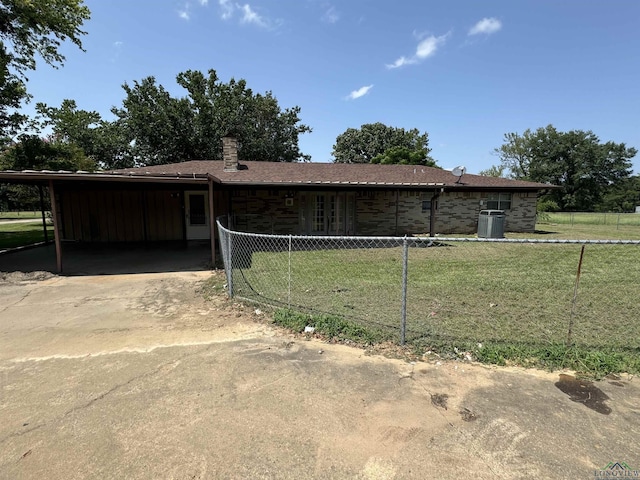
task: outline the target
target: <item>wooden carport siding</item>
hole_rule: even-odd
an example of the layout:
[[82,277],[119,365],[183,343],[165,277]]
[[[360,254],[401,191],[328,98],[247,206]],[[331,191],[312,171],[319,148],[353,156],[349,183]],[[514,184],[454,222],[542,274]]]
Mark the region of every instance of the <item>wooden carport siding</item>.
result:
[[65,240],[88,242],[135,242],[184,240],[183,190],[174,187],[133,184],[134,185],[108,185],[98,188],[94,182],[91,186],[68,184],[57,187],[55,194],[61,238]]

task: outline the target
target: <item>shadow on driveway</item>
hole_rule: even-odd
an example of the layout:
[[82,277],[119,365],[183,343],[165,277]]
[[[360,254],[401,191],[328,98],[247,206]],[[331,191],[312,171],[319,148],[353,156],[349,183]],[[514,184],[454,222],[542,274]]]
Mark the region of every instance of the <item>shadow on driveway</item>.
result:
[[[87,245],[64,243],[62,247],[63,255],[63,275],[108,275],[142,273],[154,273],[188,271],[200,271],[212,269],[210,254],[210,243],[206,242],[170,242],[158,244]],[[49,272],[57,274],[55,246],[51,244],[0,254],[0,272]]]

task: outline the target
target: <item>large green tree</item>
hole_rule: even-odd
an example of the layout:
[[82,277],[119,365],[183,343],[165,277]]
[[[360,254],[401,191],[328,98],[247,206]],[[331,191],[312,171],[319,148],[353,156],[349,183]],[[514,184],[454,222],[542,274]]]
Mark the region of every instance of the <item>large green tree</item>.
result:
[[86,156],[81,148],[76,145],[50,138],[42,138],[36,135],[21,134],[16,141],[7,146],[0,156],[0,170],[24,170],[79,171],[93,171],[96,166],[94,161]]
[[499,178],[504,176],[505,172],[505,167],[502,165],[492,165],[492,166],[477,173],[480,174],[478,175],[485,176]]
[[640,176],[636,175],[623,180],[617,183],[607,190],[603,196],[602,201],[596,206],[596,210],[608,212],[634,212],[636,207],[640,205]]
[[512,178],[547,183],[562,187],[548,191],[545,198],[556,203],[561,210],[570,211],[591,211],[598,208],[606,193],[628,179],[631,174],[631,159],[636,155],[637,150],[622,143],[607,142],[601,143],[598,137],[591,131],[574,130],[562,133],[550,125],[535,131],[527,130],[522,134],[510,133],[505,135],[505,143],[495,150],[503,166]]
[[371,124],[364,124],[359,129],[349,128],[337,137],[332,154],[336,163],[388,163],[415,164],[435,166],[435,161],[429,156],[430,150],[427,132],[422,134],[416,129],[406,130],[402,128],[391,127],[379,122]]
[[[0,154],[0,170],[23,170],[80,171],[93,171],[96,166],[94,161],[86,156],[81,148],[74,144],[52,138],[42,138],[36,135],[23,134],[18,136],[17,140],[7,144]],[[10,185],[0,185],[0,208],[13,209],[38,209],[40,199],[38,188],[32,185],[8,184]]]
[[247,87],[246,81],[232,79],[227,83],[220,81],[215,71],[210,69],[206,76],[202,72],[190,70],[177,75],[177,83],[188,92],[185,97],[174,97],[161,85],[156,84],[155,77],[148,77],[131,85],[123,85],[126,95],[121,108],[113,109],[132,149],[132,154],[138,165],[155,165],[194,159],[222,159],[221,138],[226,135],[235,135],[239,142],[239,158],[246,160],[291,162],[311,160],[309,156],[301,153],[298,144],[299,135],[311,131],[309,127],[299,122],[300,107],[281,109],[276,99],[270,91],[263,94],[255,93]]
[[5,136],[13,135],[26,119],[18,110],[23,102],[30,99],[27,89],[27,72],[36,69],[37,58],[54,67],[62,65],[65,59],[59,49],[63,41],[68,40],[82,49],[81,36],[86,33],[81,29],[84,22],[90,18],[90,12],[81,0],[1,0],[0,5],[0,132]]
[[98,168],[107,169],[123,168],[130,167],[134,165],[131,149],[121,122],[116,121],[112,122],[103,120],[98,112],[78,109],[75,100],[64,99],[60,107],[51,107],[41,103],[36,104],[41,129],[49,126],[52,130],[51,138],[57,142],[76,146],[80,148],[88,158],[92,160]]

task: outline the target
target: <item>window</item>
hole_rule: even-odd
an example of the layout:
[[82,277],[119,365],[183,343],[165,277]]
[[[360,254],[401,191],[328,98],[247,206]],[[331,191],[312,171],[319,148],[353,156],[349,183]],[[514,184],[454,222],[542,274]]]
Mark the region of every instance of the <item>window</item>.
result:
[[429,200],[422,200],[422,213],[430,213],[431,209],[431,201]]
[[507,210],[511,208],[512,194],[510,193],[496,193],[492,194],[489,194],[487,199],[486,206],[487,209],[503,210]]

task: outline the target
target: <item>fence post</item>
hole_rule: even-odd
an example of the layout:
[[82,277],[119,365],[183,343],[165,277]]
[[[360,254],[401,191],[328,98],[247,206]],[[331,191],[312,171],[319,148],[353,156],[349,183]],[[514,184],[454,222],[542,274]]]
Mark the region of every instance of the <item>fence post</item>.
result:
[[403,345],[405,344],[406,336],[406,320],[407,298],[408,265],[408,240],[405,234],[403,242],[403,263],[402,286],[402,296],[401,317],[401,321],[400,344]]
[[233,233],[229,230],[228,234],[227,245],[227,257],[229,260],[228,273],[227,278],[228,276],[228,285],[229,297],[232,298],[234,293],[233,288],[233,260],[232,253],[233,255],[232,246],[232,237]]
[[287,297],[288,306],[290,309],[291,303],[291,265],[292,243],[292,236],[290,233],[289,237],[288,250],[288,299]]
[[578,291],[583,260],[585,249],[584,243],[581,248],[578,266],[574,288],[574,292],[572,301],[572,305],[570,313],[570,318],[568,327],[567,340],[567,346],[571,347],[572,343],[572,339],[574,322],[575,309],[577,301]]

